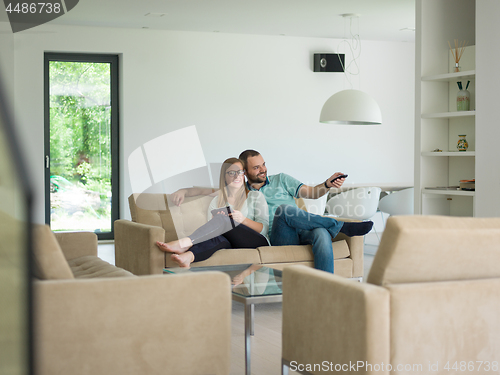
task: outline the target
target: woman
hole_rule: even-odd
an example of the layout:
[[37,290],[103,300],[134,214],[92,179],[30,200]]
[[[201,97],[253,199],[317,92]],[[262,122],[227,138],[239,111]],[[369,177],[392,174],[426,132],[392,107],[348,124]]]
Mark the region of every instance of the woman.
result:
[[166,243],[157,242],[157,246],[164,251],[172,253],[171,258],[181,267],[189,267],[191,263],[207,259],[219,249],[228,248],[255,248],[261,246],[268,246],[269,242],[267,236],[269,227],[268,208],[265,198],[259,191],[249,191],[245,183],[243,165],[242,161],[236,158],[230,158],[224,161],[221,170],[219,186],[222,187],[217,196],[213,199],[208,208],[208,222],[194,232],[190,236]]

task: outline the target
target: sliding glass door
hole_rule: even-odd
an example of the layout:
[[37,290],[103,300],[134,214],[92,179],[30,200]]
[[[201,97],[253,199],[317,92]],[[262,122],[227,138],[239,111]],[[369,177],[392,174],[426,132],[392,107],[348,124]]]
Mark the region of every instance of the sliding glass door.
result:
[[119,218],[118,173],[118,57],[106,55],[82,55],[45,53],[45,193],[46,221],[53,231],[92,231],[97,233],[100,239],[113,239],[113,221]]

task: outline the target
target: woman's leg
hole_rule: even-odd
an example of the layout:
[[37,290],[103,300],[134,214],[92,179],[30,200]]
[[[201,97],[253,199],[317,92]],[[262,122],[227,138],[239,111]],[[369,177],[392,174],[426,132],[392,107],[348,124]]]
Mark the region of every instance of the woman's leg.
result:
[[212,219],[202,226],[193,232],[189,237],[194,245],[214,238],[232,229],[231,221],[229,217],[224,215],[215,215]]
[[223,234],[223,235],[231,244],[233,248],[256,248],[262,246],[269,246],[267,239],[261,234],[250,228],[242,224],[240,224],[233,229]]
[[191,249],[193,245],[201,243],[214,238],[232,229],[232,225],[229,217],[222,215],[216,215],[208,222],[193,232],[190,236],[166,243],[161,242],[157,242],[157,246],[162,250],[168,252],[179,254],[183,253]]
[[222,235],[218,236],[192,246],[189,251],[193,253],[194,257],[194,262],[202,261],[207,259],[214,254],[217,250],[235,248],[256,248],[262,246],[269,246],[267,239],[264,236],[250,228],[242,224],[239,224],[233,229],[226,232]]
[[179,267],[184,268],[190,268],[190,264],[192,263],[194,259],[194,254],[190,251],[186,251],[186,252],[179,254],[175,253],[171,255],[171,258]]
[[188,251],[179,254],[175,253],[171,255],[171,259],[175,262],[181,267],[189,267],[192,262],[197,262],[202,261],[207,259],[214,254],[217,250],[231,248],[231,245],[225,237],[221,236],[218,236],[203,242],[197,244],[192,246]]
[[168,252],[176,254],[181,254],[189,250],[192,246],[192,242],[190,238],[189,237],[185,237],[178,240],[168,242],[168,243],[157,241],[156,244],[162,251]]
[[194,262],[197,262],[205,260],[212,256],[217,250],[224,249],[229,249],[232,247],[230,242],[222,235],[210,239],[200,243],[194,245],[190,249],[194,256]]

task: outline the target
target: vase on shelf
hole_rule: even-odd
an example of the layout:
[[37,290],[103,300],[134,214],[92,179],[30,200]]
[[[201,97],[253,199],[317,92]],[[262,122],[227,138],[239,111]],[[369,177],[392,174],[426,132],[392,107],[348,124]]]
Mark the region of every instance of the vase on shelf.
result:
[[466,139],[466,135],[459,135],[459,139],[457,145],[458,152],[459,151],[467,151],[468,147],[468,144]]
[[457,100],[457,111],[469,111],[470,109],[470,93],[467,89],[463,89],[459,91],[458,90],[456,102]]
[[455,62],[455,67],[454,72],[460,72],[460,67],[458,61],[456,64]]

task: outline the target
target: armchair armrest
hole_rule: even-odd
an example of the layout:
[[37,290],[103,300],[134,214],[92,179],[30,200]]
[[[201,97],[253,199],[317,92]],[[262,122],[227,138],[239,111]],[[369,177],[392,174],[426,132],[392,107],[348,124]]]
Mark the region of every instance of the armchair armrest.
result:
[[354,281],[303,266],[290,266],[283,270],[283,304],[282,357],[285,363],[293,364],[316,364],[320,365],[324,362],[343,365],[360,361],[376,364],[389,363],[390,358],[389,303],[389,292],[384,288]]
[[132,374],[230,374],[231,304],[230,280],[227,275],[217,272],[204,272],[199,274],[121,278],[54,281],[38,281],[33,284],[36,297],[35,334],[35,367],[40,375]]
[[98,252],[98,239],[96,234],[92,232],[67,232],[63,233],[54,233],[55,236],[65,256],[66,260],[69,260],[83,256],[94,255],[92,256],[97,256]]
[[118,220],[114,222],[115,240],[115,266],[126,269],[136,275],[161,274],[165,263],[165,253],[160,250],[156,245],[156,241],[165,241],[165,232],[163,228],[133,222],[126,220]]

